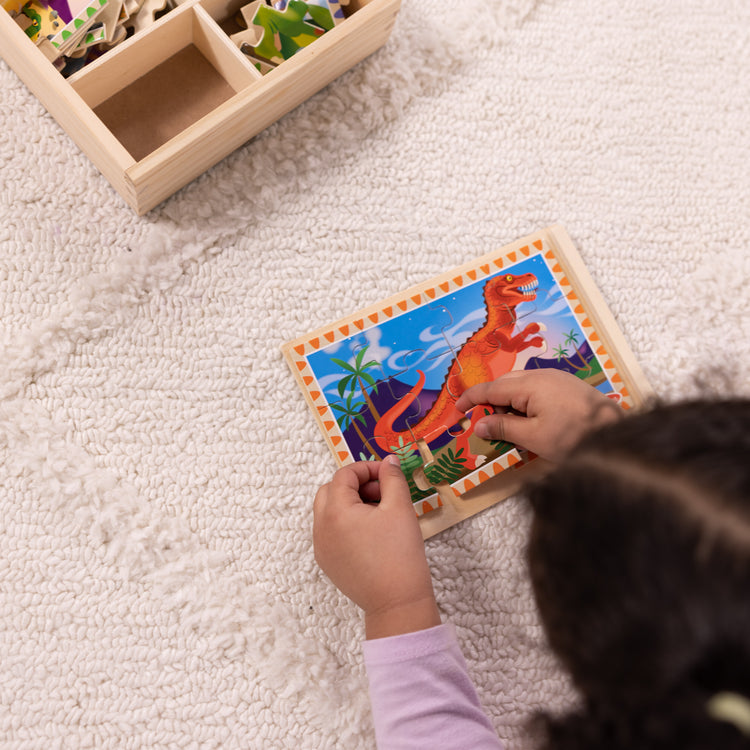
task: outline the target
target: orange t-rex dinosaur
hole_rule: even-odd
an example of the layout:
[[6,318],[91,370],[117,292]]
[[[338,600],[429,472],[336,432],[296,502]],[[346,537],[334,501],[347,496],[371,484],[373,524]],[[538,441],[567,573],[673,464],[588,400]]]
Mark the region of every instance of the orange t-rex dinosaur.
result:
[[[454,407],[461,393],[472,385],[493,380],[513,369],[517,353],[531,347],[544,346],[544,338],[536,335],[541,329],[538,323],[528,323],[520,333],[513,333],[517,318],[515,308],[521,302],[535,300],[538,282],[535,275],[528,273],[520,276],[505,274],[494,277],[487,282],[484,288],[484,295],[487,308],[487,322],[471,336],[458,353],[451,366],[442,389],[430,410],[419,422],[407,430],[399,432],[393,429],[394,421],[405,412],[421,391],[425,381],[425,374],[418,369],[419,379],[415,386],[377,421],[373,437],[380,448],[389,452],[399,445],[399,437],[405,446],[421,439],[429,442],[458,423],[465,415]],[[471,423],[485,414],[483,409],[475,408]],[[466,438],[461,447],[466,447],[467,458],[471,457],[468,450],[468,434],[471,430],[464,430]]]

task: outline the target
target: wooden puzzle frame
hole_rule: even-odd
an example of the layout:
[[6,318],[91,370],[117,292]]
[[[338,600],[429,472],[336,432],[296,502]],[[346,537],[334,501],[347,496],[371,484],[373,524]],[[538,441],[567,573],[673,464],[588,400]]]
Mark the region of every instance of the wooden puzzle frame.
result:
[[[570,238],[562,227],[553,226],[504,247],[288,343],[281,349],[337,462],[342,466],[357,460],[333,410],[339,409],[317,379],[322,375],[311,360],[319,357],[317,353],[340,345],[367,331],[430,306],[430,311],[437,304],[462,290],[481,285],[507,271],[511,279],[513,270],[533,262],[548,269],[560,294],[555,300],[559,305],[563,296],[567,307],[561,315],[566,319],[573,317],[584,337],[590,348],[590,362],[595,361],[602,387],[626,409],[641,406],[653,393],[642,371]],[[517,492],[523,479],[542,465],[541,459],[519,454],[515,448],[506,449],[446,487],[442,485],[431,495],[414,502],[425,539]]]

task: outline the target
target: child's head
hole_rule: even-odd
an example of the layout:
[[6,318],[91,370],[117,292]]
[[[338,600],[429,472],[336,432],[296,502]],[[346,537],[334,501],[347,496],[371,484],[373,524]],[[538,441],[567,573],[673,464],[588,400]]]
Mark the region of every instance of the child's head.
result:
[[750,698],[750,401],[736,400],[664,406],[626,419],[588,436],[559,468],[529,490],[535,513],[529,547],[530,570],[539,608],[551,645],[567,668],[585,700],[580,712],[550,724],[551,747],[600,748],[720,748],[750,747],[750,740],[729,723],[710,718],[705,705],[717,692],[732,691]]

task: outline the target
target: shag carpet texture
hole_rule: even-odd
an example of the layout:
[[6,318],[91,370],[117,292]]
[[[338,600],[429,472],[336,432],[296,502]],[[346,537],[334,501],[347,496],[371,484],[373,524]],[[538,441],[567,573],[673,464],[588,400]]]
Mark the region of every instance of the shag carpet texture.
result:
[[[649,0],[405,0],[388,44],[157,208],[138,219],[6,65],[0,62],[0,716],[2,748],[275,748],[364,750],[375,747],[360,651],[362,626],[358,612],[317,570],[311,544],[311,498],[336,467],[280,353],[280,344],[553,223],[565,225],[655,390],[670,401],[710,389],[748,393],[750,365],[750,4],[740,0],[653,3]],[[544,642],[523,561],[530,512],[517,496],[426,542],[442,616],[455,624],[482,701],[508,749],[532,750],[527,721],[540,707],[561,710],[576,698]]]

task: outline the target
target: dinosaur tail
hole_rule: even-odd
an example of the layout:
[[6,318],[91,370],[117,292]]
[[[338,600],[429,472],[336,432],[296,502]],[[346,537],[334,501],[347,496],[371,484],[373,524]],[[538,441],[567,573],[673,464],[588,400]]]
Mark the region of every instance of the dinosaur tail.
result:
[[423,371],[417,370],[419,378],[417,382],[404,397],[382,415],[376,424],[374,430],[374,439],[378,446],[383,450],[389,453],[399,445],[399,438],[403,438],[404,444],[414,441],[410,430],[400,432],[393,429],[393,424],[409,407],[416,399],[423,388],[426,379]]
[[422,438],[430,442],[457,423],[464,415],[456,410],[454,405],[457,398],[444,386],[437,399],[428,412],[420,421],[406,430],[398,431],[393,428],[394,421],[402,416],[422,391],[425,381],[425,375],[421,370],[417,370],[419,377],[418,381],[402,399],[384,414],[376,424],[374,436],[376,443],[381,449],[390,452],[401,445],[407,446]]

